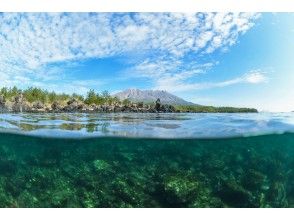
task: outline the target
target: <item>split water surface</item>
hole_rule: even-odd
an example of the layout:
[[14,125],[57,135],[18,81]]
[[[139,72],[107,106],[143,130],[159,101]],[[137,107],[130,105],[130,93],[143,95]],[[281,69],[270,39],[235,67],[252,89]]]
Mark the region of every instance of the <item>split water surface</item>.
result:
[[294,132],[294,114],[260,114],[117,114],[0,114],[0,207],[294,207]]

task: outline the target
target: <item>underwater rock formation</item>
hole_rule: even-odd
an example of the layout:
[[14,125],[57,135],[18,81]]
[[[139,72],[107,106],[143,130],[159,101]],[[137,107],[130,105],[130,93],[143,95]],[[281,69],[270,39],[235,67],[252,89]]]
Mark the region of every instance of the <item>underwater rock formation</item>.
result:
[[294,178],[293,170],[294,158],[293,144],[293,134],[242,138],[198,140],[181,139],[177,140],[112,138],[70,139],[59,139],[41,138],[9,134],[0,134],[0,207],[294,207],[294,192],[293,188]]

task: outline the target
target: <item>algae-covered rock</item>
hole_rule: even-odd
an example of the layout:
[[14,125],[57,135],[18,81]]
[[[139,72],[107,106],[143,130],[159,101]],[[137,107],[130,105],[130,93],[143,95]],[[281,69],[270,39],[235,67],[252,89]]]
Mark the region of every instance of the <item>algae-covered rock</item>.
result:
[[100,171],[106,171],[111,169],[111,165],[104,160],[95,160],[94,159],[93,164],[95,171],[99,172]]
[[167,176],[163,179],[165,195],[168,203],[173,207],[223,207],[224,205],[221,200],[217,198],[213,195],[211,191],[203,182],[199,180],[199,177],[197,177],[188,172],[184,172]]
[[258,171],[251,169],[250,168],[245,174],[242,180],[244,187],[251,190],[267,190],[269,189],[267,177],[262,173]]
[[201,185],[197,178],[191,175],[179,174],[175,174],[171,175],[167,175],[163,180],[163,182],[164,190],[167,196],[167,200],[171,203],[185,203],[189,202],[197,197],[201,188]]
[[0,160],[0,175],[11,175],[15,173],[17,169],[17,166],[15,161],[11,160],[3,159],[5,160],[1,159]]
[[253,207],[253,199],[252,194],[241,186],[240,184],[233,180],[227,180],[222,183],[222,184],[217,194],[226,205],[233,207]]
[[267,200],[270,206],[273,207],[288,207],[287,193],[284,184],[281,182],[274,182],[270,187],[269,192],[267,195]]
[[9,207],[16,207],[18,206],[16,202],[10,194],[2,187],[3,183],[4,182],[0,180],[0,206],[1,208],[6,207],[6,208]]

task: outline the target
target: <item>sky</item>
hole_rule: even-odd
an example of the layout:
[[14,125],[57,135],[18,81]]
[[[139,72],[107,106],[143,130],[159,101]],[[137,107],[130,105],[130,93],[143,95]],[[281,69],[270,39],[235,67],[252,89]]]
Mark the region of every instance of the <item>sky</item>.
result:
[[89,89],[93,89],[99,92],[107,89],[112,94],[129,88],[165,90],[192,102],[204,105],[246,107],[256,108],[260,111],[294,111],[294,13],[136,13],[0,13],[0,87],[5,86],[9,87],[16,86],[23,89],[32,86],[43,88],[50,91],[86,94]]

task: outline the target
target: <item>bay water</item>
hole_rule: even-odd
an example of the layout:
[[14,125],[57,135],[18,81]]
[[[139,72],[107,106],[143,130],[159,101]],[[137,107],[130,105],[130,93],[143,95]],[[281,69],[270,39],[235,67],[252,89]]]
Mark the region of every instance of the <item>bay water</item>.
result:
[[294,113],[212,114],[130,114],[115,113],[117,114],[0,114],[0,207],[294,207]]

